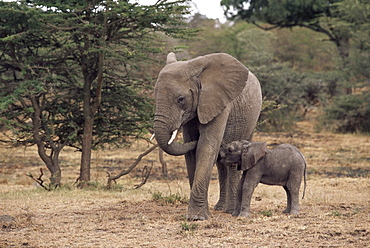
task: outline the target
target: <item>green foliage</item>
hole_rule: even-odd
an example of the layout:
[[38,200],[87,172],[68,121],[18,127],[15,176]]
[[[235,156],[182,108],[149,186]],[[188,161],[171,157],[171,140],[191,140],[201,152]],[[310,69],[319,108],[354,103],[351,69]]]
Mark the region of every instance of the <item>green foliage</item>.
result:
[[327,71],[334,70],[338,59],[335,55],[337,53],[337,49],[332,43],[325,41],[326,37],[324,34],[318,33],[308,29],[299,27],[295,27],[291,29],[282,29],[272,30],[272,32],[275,36],[272,45],[274,56],[279,62],[288,63],[290,67],[300,71]]
[[342,216],[342,213],[338,212],[340,211],[335,210],[331,212],[331,215],[334,217],[338,217]]
[[148,75],[142,65],[156,62],[151,55],[165,51],[158,41],[157,34],[162,33],[168,36],[185,39],[194,36],[197,31],[184,25],[184,16],[189,13],[189,7],[185,0],[171,2],[162,0],[153,5],[144,6],[126,1],[77,1],[73,0],[63,1],[38,1],[0,2],[0,13],[2,24],[0,28],[0,116],[1,125],[12,131],[7,140],[2,141],[12,145],[38,145],[40,155],[54,177],[53,172],[60,177],[60,169],[58,163],[58,156],[63,147],[70,146],[83,151],[83,173],[81,168],[81,181],[89,181],[89,156],[91,149],[109,145],[130,145],[132,138],[141,138],[152,125],[152,119],[154,112],[151,90],[153,75]]
[[326,37],[319,33],[300,28],[289,30],[282,29],[270,31],[265,31],[245,22],[227,23],[223,25],[200,16],[196,16],[189,22],[197,28],[203,25],[204,29],[201,33],[201,41],[189,41],[189,50],[192,56],[196,56],[214,52],[226,52],[237,58],[244,64],[259,78],[263,92],[264,100],[268,107],[264,108],[259,122],[258,131],[287,131],[292,129],[296,121],[305,116],[310,109],[317,106],[328,104],[328,100],[338,93],[338,84],[341,74],[335,71],[337,57],[332,55],[336,48],[330,43],[320,41]]
[[[0,44],[0,56],[3,61],[0,65],[1,76],[0,81],[0,108],[4,124],[15,132],[14,138],[25,144],[33,144],[33,139],[16,136],[20,133],[32,132],[32,122],[28,121],[33,118],[36,107],[41,109],[40,124],[41,131],[49,135],[42,136],[47,143],[50,138],[55,142],[81,149],[81,140],[85,115],[82,108],[86,88],[91,92],[91,106],[101,100],[95,116],[93,147],[103,146],[107,144],[119,145],[130,144],[130,137],[141,137],[151,125],[154,108],[151,95],[152,75],[146,74],[141,67],[143,62],[153,63],[150,54],[164,51],[156,42],[156,33],[161,32],[176,38],[188,38],[196,35],[196,30],[184,26],[184,16],[190,12],[188,6],[184,0],[174,2],[158,1],[155,5],[143,6],[125,1],[46,1],[38,0],[29,5],[25,2],[16,3],[0,2],[0,12],[3,22],[1,27]],[[97,79],[99,67],[99,55],[104,52],[102,95],[99,99]],[[36,98],[34,103],[29,100],[31,96]]]
[[[241,19],[257,25],[261,27],[269,29],[274,28],[290,28],[298,26],[309,28],[309,29],[323,33],[335,42],[339,42],[345,34],[339,34],[335,26],[328,27],[325,22],[331,18],[335,18],[336,15],[334,3],[338,2],[338,0],[327,1],[325,0],[310,0],[290,1],[272,0],[268,1],[254,0],[222,0],[221,5],[225,7],[225,13],[229,18],[236,19]],[[260,25],[261,22],[270,24],[272,26],[266,27]]]
[[[321,15],[328,13],[328,8],[331,3],[336,2],[336,0],[329,1],[321,0],[298,0],[300,1],[276,0],[265,1],[257,0],[222,0],[220,4],[226,7],[225,14],[229,17],[233,18],[238,17],[253,22],[262,20],[272,24],[288,27],[310,23],[315,18]],[[312,23],[313,26],[315,23]]]
[[188,203],[188,199],[185,197],[178,194],[171,194],[167,196],[163,196],[162,192],[154,192],[152,196],[153,200],[154,200],[159,203],[164,204],[176,205],[177,204],[184,204]]
[[369,103],[370,95],[370,43],[370,2],[365,0],[359,1],[344,0],[336,3],[336,10],[342,25],[347,25],[351,39],[351,47],[349,55],[343,62],[344,65],[343,70],[346,76],[341,83],[346,89],[346,95],[342,95],[335,98],[333,102],[325,110],[325,115],[323,118],[323,122],[327,129],[342,133],[351,132],[359,132],[370,133],[370,123],[369,119],[370,111]]
[[261,213],[263,216],[270,217],[273,215],[271,210],[264,210],[262,211],[261,212]]
[[349,133],[359,132],[370,133],[370,95],[364,93],[357,95],[345,95],[335,98],[333,104],[325,108],[325,116],[323,121],[327,128],[337,132],[344,133],[351,132]]
[[[304,116],[311,107],[328,106],[325,112],[324,122],[328,128],[340,132],[367,132],[368,96],[370,77],[370,42],[370,2],[366,0],[355,1],[351,0],[341,0],[325,1],[321,0],[299,1],[222,0],[220,4],[225,7],[225,14],[230,18],[236,20],[244,20],[255,25],[264,30],[272,30],[275,35],[265,51],[270,51],[273,59],[262,64],[254,64],[252,60],[244,61],[261,80],[264,93],[268,100],[275,100],[277,105],[282,104],[288,106],[278,111],[270,113],[267,120],[263,120],[266,129],[266,123],[281,129],[289,123],[294,122],[294,116],[302,112]],[[326,42],[321,41],[328,40],[335,45],[337,50]],[[251,54],[250,49],[244,49],[247,54]],[[289,29],[277,29],[273,28],[291,28]],[[250,42],[246,44],[255,44]],[[263,57],[267,57],[261,53]]]
[[180,224],[181,228],[182,231],[185,232],[190,232],[192,233],[198,229],[198,225],[197,223],[184,221]]
[[260,120],[263,123],[257,128],[261,131],[287,131],[292,129],[296,121],[307,113],[309,109],[326,103],[328,98],[332,97],[336,92],[336,82],[338,75],[334,73],[315,72],[299,72],[284,64],[274,63],[264,66],[259,66],[252,69],[258,77],[260,81],[264,97],[266,98],[268,105],[263,108]]

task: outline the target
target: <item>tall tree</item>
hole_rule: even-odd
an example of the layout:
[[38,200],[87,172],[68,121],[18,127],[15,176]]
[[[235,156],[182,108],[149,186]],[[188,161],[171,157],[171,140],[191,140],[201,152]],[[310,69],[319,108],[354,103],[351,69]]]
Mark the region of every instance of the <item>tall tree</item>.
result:
[[349,28],[351,35],[351,52],[347,61],[346,73],[351,82],[348,86],[352,88],[353,95],[344,95],[336,97],[331,105],[325,109],[325,124],[329,125],[332,130],[339,132],[363,132],[370,133],[370,45],[370,1],[366,0],[360,0],[356,1],[350,0],[342,0],[338,5],[338,11],[342,14],[340,19],[341,23]]
[[[61,51],[58,38],[49,32],[45,32],[43,24],[39,22],[39,11],[24,4],[0,2],[1,29],[0,42],[0,68],[1,76],[0,81],[1,123],[6,127],[5,134],[9,138],[4,141],[16,146],[23,145],[27,146],[37,144],[38,154],[51,173],[51,188],[60,185],[61,171],[58,162],[58,156],[63,147],[68,144],[73,131],[65,133],[62,139],[57,134],[70,124],[71,118],[64,119],[65,125],[57,122],[63,118],[55,116],[56,112],[64,113],[69,104],[60,104],[65,98],[68,76],[63,78],[57,75],[69,75],[64,59],[58,55]],[[73,124],[70,128],[73,130]],[[6,131],[8,128],[11,132]]]
[[[337,5],[340,0],[300,0],[296,1],[282,0],[271,0],[267,1],[263,0],[222,0],[221,5],[225,7],[225,14],[228,18],[245,20],[267,30],[277,28],[291,28],[295,26],[304,27],[319,32],[324,33],[330,41],[334,42],[338,49],[340,55],[345,58],[348,57],[349,49],[349,41],[350,35],[348,27],[338,22],[338,18],[342,17]],[[271,26],[265,26],[261,23],[267,23]]]
[[[137,77],[141,62],[150,60],[149,54],[163,51],[155,42],[156,31],[178,38],[188,37],[195,34],[195,30],[191,30],[183,26],[184,15],[189,12],[185,1],[177,1],[171,2],[160,0],[155,5],[143,6],[125,1],[48,1],[37,0],[17,3],[1,3],[2,21],[7,28],[0,38],[2,62],[0,66],[2,74],[1,87],[5,89],[10,81],[15,85],[1,98],[3,122],[15,132],[18,141],[22,139],[18,134],[32,132],[33,138],[23,142],[31,144],[39,136],[44,150],[51,148],[53,156],[58,156],[50,143],[72,146],[82,151],[80,176],[81,185],[90,180],[90,161],[92,148],[109,143],[129,143],[127,136],[140,136],[149,125],[152,114],[152,105],[146,94],[150,88],[148,77]],[[29,103],[40,104],[39,113],[35,106],[30,107]],[[60,173],[56,175],[51,175],[58,178],[56,185],[60,184]],[[19,110],[18,117],[8,115],[15,113],[15,109]],[[26,117],[32,117],[32,123],[26,123]],[[44,43],[37,42],[45,35]],[[28,92],[19,92],[22,88]],[[39,122],[39,129],[34,128]]]

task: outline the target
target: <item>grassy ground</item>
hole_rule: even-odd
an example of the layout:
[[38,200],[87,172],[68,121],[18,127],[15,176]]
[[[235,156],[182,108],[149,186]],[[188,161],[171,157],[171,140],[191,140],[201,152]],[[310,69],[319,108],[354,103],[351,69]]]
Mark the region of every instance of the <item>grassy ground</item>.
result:
[[[313,132],[309,123],[300,122],[297,130],[291,133],[256,134],[255,141],[264,141],[271,145],[283,143],[290,143],[298,147],[306,157],[308,164],[308,183],[305,199],[301,200],[301,213],[299,217],[293,217],[282,213],[285,207],[286,198],[283,187],[260,185],[256,188],[251,205],[251,219],[233,218],[228,214],[211,210],[212,218],[202,222],[190,222],[185,219],[189,190],[183,158],[179,157],[166,156],[169,172],[169,178],[163,179],[156,151],[149,155],[128,175],[118,180],[113,190],[104,190],[102,186],[107,182],[107,172],[114,174],[130,166],[139,154],[147,149],[147,145],[139,142],[134,144],[131,148],[94,153],[92,177],[97,186],[87,190],[76,189],[72,184],[78,176],[79,154],[67,149],[62,153],[61,161],[64,187],[51,193],[39,187],[25,174],[31,173],[38,177],[39,167],[44,167],[37,156],[34,149],[0,149],[0,215],[11,215],[15,221],[0,221],[0,247],[367,247],[370,243],[370,136],[344,135]],[[209,194],[210,208],[217,202],[218,192],[217,172],[214,167]],[[133,189],[134,185],[141,183],[142,167],[153,164],[152,173],[147,183],[139,189]]]

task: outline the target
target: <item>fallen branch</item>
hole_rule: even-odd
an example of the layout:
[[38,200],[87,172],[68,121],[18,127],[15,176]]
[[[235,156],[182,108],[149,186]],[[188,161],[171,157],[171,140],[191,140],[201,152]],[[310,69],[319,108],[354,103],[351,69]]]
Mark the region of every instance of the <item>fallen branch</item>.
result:
[[43,170],[44,169],[40,168],[40,176],[38,178],[34,178],[34,176],[30,173],[25,175],[27,176],[34,180],[36,182],[43,188],[48,191],[50,191],[50,188],[49,188],[42,184],[45,182],[43,181],[42,177],[44,174],[43,175]]
[[156,144],[143,153],[139,155],[135,162],[126,170],[123,170],[122,172],[115,176],[111,176],[109,172],[107,172],[108,176],[107,188],[110,189],[112,181],[114,181],[116,184],[116,180],[120,178],[120,177],[125,175],[129,173],[138,165],[142,158],[151,152],[158,147],[158,144]]
[[148,166],[145,166],[142,173],[143,177],[142,181],[139,185],[135,185],[134,188],[137,189],[144,185],[149,177],[154,163],[152,161],[151,166],[148,170]]

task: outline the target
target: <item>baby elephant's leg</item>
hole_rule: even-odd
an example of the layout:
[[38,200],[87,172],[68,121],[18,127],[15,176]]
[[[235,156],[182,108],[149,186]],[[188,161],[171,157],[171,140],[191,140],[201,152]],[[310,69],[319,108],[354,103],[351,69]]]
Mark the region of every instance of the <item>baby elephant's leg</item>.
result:
[[242,187],[242,193],[241,210],[238,216],[239,217],[249,217],[250,207],[252,195],[256,186],[257,186],[260,180],[260,176],[253,175],[253,173],[247,173],[251,171],[247,171],[246,174]]
[[288,188],[286,187],[288,186],[283,186],[284,189],[286,193],[287,199],[287,206],[285,210],[284,209],[283,213],[290,213],[291,209],[291,194]]
[[234,210],[232,214],[232,216],[238,216],[240,214],[241,210],[242,199],[243,189],[243,185],[245,180],[246,174],[246,172],[243,172],[241,179],[239,181],[237,189],[236,198],[236,205]]
[[[285,212],[293,215],[298,215],[299,213],[299,186],[296,186],[296,184],[293,188],[292,185],[287,185],[287,190],[289,191],[290,195],[290,203],[288,203],[287,209],[285,210],[289,210],[289,212]],[[289,201],[289,197],[288,200]]]

